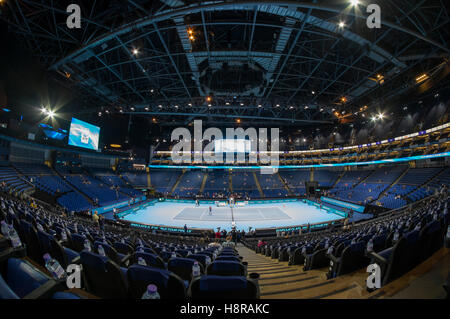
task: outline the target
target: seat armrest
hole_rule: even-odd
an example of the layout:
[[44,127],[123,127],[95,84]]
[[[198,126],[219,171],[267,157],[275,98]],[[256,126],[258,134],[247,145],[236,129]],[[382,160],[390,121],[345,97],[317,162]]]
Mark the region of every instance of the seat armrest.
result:
[[369,254],[368,252],[368,257],[369,257],[376,262],[380,264],[386,265],[388,262],[385,258],[378,254],[374,252],[370,252]]
[[332,254],[328,254],[330,255],[327,255],[332,262],[333,260],[333,263],[336,263],[340,261],[341,257],[337,257]]
[[51,279],[46,282],[31,292],[22,299],[45,299],[49,298],[56,292],[67,288],[68,287],[64,287],[62,283]]
[[121,266],[122,265],[126,265],[126,264],[130,259],[132,255],[130,254],[125,255],[120,261]]

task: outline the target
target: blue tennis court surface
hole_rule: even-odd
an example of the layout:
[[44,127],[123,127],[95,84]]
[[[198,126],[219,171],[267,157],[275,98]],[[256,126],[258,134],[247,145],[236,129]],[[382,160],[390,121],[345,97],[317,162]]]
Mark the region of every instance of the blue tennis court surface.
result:
[[[294,226],[309,223],[316,223],[340,219],[343,217],[328,211],[300,201],[277,203],[251,203],[243,207],[236,207],[232,209],[229,207],[217,207],[212,204],[202,204],[197,208],[194,203],[182,202],[161,202],[154,205],[135,208],[123,216],[124,220],[148,224],[182,227],[186,224],[190,228],[215,228],[220,227],[226,229],[231,229],[232,215],[238,229],[259,228],[289,226]],[[212,209],[211,216],[209,212],[210,205]]]
[[175,220],[184,220],[225,221],[229,221],[232,213],[235,221],[237,222],[242,221],[250,221],[273,220],[292,219],[289,216],[277,207],[252,207],[244,208],[246,207],[233,208],[232,212],[230,208],[220,207],[221,208],[213,207],[210,215],[208,207],[200,208],[184,208],[179,214],[174,217]]

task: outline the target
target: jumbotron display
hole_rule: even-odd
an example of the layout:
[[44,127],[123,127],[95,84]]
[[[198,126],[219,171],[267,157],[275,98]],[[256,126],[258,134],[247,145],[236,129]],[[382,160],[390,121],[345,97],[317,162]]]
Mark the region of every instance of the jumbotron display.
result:
[[95,150],[98,150],[98,145],[100,132],[100,128],[98,127],[75,118],[72,118],[70,129],[69,138],[68,144],[73,146]]

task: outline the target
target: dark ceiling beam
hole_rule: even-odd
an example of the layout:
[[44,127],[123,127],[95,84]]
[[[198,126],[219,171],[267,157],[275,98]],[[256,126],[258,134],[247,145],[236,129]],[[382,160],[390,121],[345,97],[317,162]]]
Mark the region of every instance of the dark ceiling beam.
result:
[[[139,70],[144,70],[145,78],[147,78],[150,83],[153,83],[153,86],[155,86],[154,80],[148,73],[142,65],[135,57],[135,55],[130,52],[128,48],[124,45],[120,38],[117,38],[117,41],[121,44],[123,49],[127,55],[128,56],[135,62]],[[167,100],[169,100],[167,96],[164,92],[160,91],[161,95]],[[136,87],[134,91],[138,91]],[[128,78],[127,81],[129,81]],[[130,79],[133,80],[135,79]],[[148,92],[148,87],[147,90]]]
[[95,55],[95,58],[107,67],[110,72],[115,76],[136,95],[143,101],[147,100],[140,94],[140,93],[136,91],[137,90],[126,81],[124,80],[123,79],[120,74],[119,74],[114,70],[107,65],[99,56]]
[[196,113],[174,112],[143,112],[138,111],[134,112],[122,112],[117,114],[147,115],[150,116],[169,116],[171,117],[175,116],[179,116],[186,117],[184,116],[206,117],[210,117],[243,119],[256,120],[272,121],[289,122],[293,123],[314,124],[332,124],[332,121],[318,120],[308,120],[288,118],[274,117],[255,116],[241,115],[235,115],[204,113]]
[[[52,69],[56,69],[61,65],[65,63],[67,59],[71,59],[86,49],[99,45],[111,39],[116,36],[121,35],[148,25],[153,25],[158,22],[182,15],[186,15],[200,12],[202,10],[212,10],[225,9],[236,10],[236,5],[246,9],[253,9],[255,5],[272,5],[276,7],[286,6],[295,9],[302,8],[341,14],[343,13],[343,9],[339,7],[292,1],[276,1],[278,2],[263,0],[257,1],[244,1],[237,3],[212,3],[196,5],[192,5],[167,12],[145,17],[136,21],[120,27],[106,35],[100,37],[84,47],[63,58],[52,66]],[[382,18],[381,23],[386,26],[409,35],[420,39],[433,45],[438,47],[445,52],[450,53],[450,49],[446,46],[428,37]],[[367,19],[367,15],[353,11],[345,12],[346,15],[354,17],[358,19]]]
[[277,75],[272,84],[267,94],[263,94],[266,96],[264,97],[269,97],[279,78],[285,67],[290,56],[297,44],[298,40],[302,34],[305,27],[307,21],[312,12],[312,8],[308,9],[307,15],[305,16],[300,28],[297,33],[294,39],[284,60],[282,65],[277,73]]
[[174,60],[167,45],[160,32],[156,23],[153,23],[153,25],[162,44],[166,52],[166,53],[170,60],[180,80],[186,91],[187,95],[191,98],[192,98],[191,94],[179,70],[177,65]]

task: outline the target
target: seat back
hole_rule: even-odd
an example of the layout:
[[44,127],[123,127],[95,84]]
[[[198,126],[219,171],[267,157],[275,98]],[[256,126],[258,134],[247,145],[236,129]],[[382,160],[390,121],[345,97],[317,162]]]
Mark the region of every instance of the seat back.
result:
[[246,276],[245,267],[242,263],[234,261],[215,261],[209,265],[208,266],[206,271],[208,275],[233,276]]
[[131,260],[134,264],[138,262],[138,258],[140,257],[144,259],[147,265],[153,267],[162,269],[166,269],[166,266],[162,258],[157,255],[143,252],[145,253],[135,252],[137,253],[134,253]]
[[255,299],[259,298],[259,290],[257,284],[243,276],[227,276],[205,275],[193,280],[189,290],[191,298],[196,299]]
[[[176,274],[182,279],[190,282],[192,278],[192,268],[196,260],[195,259],[187,258],[171,258],[168,263],[168,270],[171,271]],[[200,269],[202,274],[204,273],[204,269],[202,265],[202,264],[199,263]]]
[[205,269],[206,267],[206,257],[207,257],[206,255],[196,254],[192,254],[186,257],[189,258],[197,260]]
[[345,274],[361,268],[367,263],[368,259],[364,256],[366,246],[365,242],[361,241],[350,245],[344,249],[341,259],[339,267],[337,271],[337,276]]
[[157,286],[159,295],[160,295],[161,299],[182,299],[186,298],[186,288],[184,282],[176,275],[167,270],[152,267],[137,265],[133,265],[128,268],[127,275],[129,286],[129,294],[131,298],[138,299],[144,294],[149,284],[153,284]]
[[44,254],[48,253],[61,264],[64,269],[68,266],[68,260],[64,249],[58,241],[51,235],[41,231],[38,231],[38,236],[41,250],[41,254],[38,263],[45,264],[43,257]]
[[73,245],[72,249],[78,252],[80,252],[84,250],[84,244],[86,237],[85,237],[82,235],[76,233],[72,233],[74,234],[71,234],[72,241],[72,245]]
[[441,225],[437,220],[432,220],[425,225],[421,232],[420,236],[422,240],[422,252],[423,260],[427,258],[436,252],[443,245],[443,241],[441,229]]
[[223,255],[219,256],[214,260],[217,261],[231,261],[240,262],[240,259],[238,257],[234,256],[221,256]]
[[118,242],[114,242],[113,247],[115,248],[117,252],[125,255],[130,254],[132,254],[134,251],[134,249],[129,245],[125,243]]
[[116,250],[110,245],[106,243],[97,241],[94,242],[94,247],[97,252],[98,252],[98,248],[100,244],[103,248],[105,252],[106,256],[107,256],[113,261],[119,265],[120,265],[120,259],[118,255]]
[[20,299],[14,291],[10,288],[1,275],[0,276],[0,299]]
[[80,254],[81,261],[83,266],[83,273],[85,277],[89,291],[98,296],[104,298],[125,298],[127,291],[127,282],[119,266],[107,257],[86,251],[82,251]]
[[40,252],[40,248],[38,235],[36,230],[31,223],[23,220],[21,220],[19,224],[19,233],[21,240],[25,243],[28,256],[29,256],[34,260],[38,261],[42,257]]
[[13,292],[21,299],[50,280],[52,279],[40,271],[28,262],[24,260],[15,258],[9,258],[7,264],[7,268],[5,278],[6,283]]

